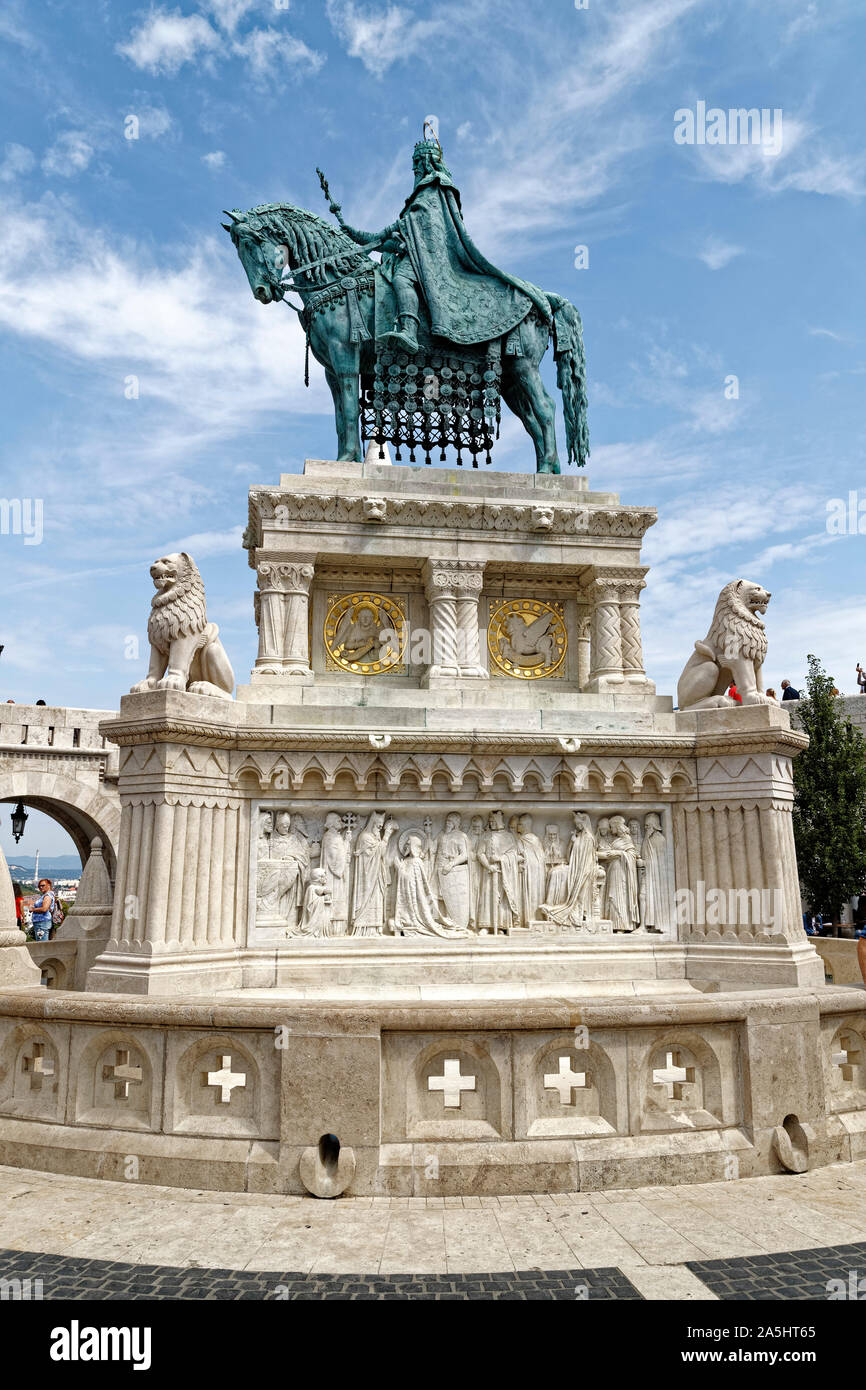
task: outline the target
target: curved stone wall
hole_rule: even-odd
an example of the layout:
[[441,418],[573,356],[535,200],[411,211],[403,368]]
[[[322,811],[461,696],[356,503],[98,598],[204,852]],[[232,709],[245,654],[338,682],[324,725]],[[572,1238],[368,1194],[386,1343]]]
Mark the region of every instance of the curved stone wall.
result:
[[339,1006],[256,1001],[212,1004],[12,990],[0,993],[0,1162],[95,1177],[180,1186],[299,1193],[323,1135],[338,1137],[353,1195],[458,1195],[570,1190],[741,1177],[866,1157],[866,995],[857,989],[825,988],[682,997],[675,994],[577,1004],[549,1002]]

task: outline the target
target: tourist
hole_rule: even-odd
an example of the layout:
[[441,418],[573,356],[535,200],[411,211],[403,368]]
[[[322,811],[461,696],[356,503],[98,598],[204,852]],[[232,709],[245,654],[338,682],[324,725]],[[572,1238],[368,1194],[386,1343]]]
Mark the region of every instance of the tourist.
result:
[[15,903],[15,908],[16,922],[19,929],[22,929],[23,915],[23,892],[22,885],[17,881],[13,881],[13,892]]
[[41,898],[34,902],[31,913],[34,941],[49,941],[53,921],[52,916],[56,902],[51,879],[41,878],[38,884],[38,888]]
[[866,695],[866,672],[860,664],[858,663],[856,667],[856,677],[859,693]]
[[40,699],[36,701],[36,706],[38,706],[45,707],[46,703],[43,699]]
[[737,703],[742,705],[742,698],[734,683],[731,683],[727,691],[727,695]]
[[792,687],[789,680],[786,679],[781,681],[781,688],[783,692],[782,701],[798,699],[802,698],[799,691]]
[[778,703],[778,698],[776,692],[774,688],[768,688],[766,691],[766,696],[771,700]]

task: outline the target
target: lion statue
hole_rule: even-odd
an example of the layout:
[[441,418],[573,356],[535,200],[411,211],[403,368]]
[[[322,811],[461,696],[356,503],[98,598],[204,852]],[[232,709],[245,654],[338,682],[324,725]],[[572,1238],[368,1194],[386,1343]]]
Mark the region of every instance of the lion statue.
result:
[[732,707],[738,703],[725,693],[731,684],[735,685],[744,705],[773,703],[763,692],[763,665],[767,649],[766,630],[760,615],[765,613],[772,594],[761,586],[748,580],[738,579],[727,584],[719,595],[710,629],[704,641],[695,641],[695,650],[684,668],[677,687],[678,707],[682,710]]
[[151,647],[149,670],[146,679],[133,686],[131,692],[135,694],[161,689],[184,691],[227,699],[233,699],[234,674],[226,653],[219,639],[217,625],[207,620],[204,587],[196,562],[186,552],[161,557],[149,568],[157,593],[153,596],[148,625],[148,637]]

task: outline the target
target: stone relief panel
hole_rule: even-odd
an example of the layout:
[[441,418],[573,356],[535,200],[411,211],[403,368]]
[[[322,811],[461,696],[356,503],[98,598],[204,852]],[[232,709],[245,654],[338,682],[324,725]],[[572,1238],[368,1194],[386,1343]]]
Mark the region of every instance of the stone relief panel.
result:
[[276,1139],[279,1133],[279,1062],[281,1054],[276,1045],[274,1032],[222,1034],[191,1031],[169,1035],[166,1059],[167,1084],[165,1106],[165,1131],[213,1136]]
[[866,1027],[862,1018],[855,1015],[848,1019],[831,1016],[822,1019],[822,1031],[824,1043],[824,1067],[829,1107],[835,1114],[862,1110],[866,1104]]
[[742,1108],[738,1079],[736,1034],[733,1029],[708,1027],[699,1033],[686,1029],[676,1033],[670,1031],[636,1032],[629,1038],[630,1133],[688,1131],[732,1125],[740,1121]]
[[0,1023],[0,1109],[5,1114],[49,1120],[63,1120],[68,1072],[69,1030],[66,1026],[45,1027],[34,1021],[19,1022],[3,1019]]
[[153,1031],[140,1036],[121,1029],[100,1029],[84,1027],[73,1031],[70,1060],[69,1118],[80,1124],[137,1130],[159,1130],[161,1116],[161,1086],[164,1039],[161,1033]]
[[515,1100],[515,1139],[544,1137],[599,1137],[628,1132],[626,1040],[624,1034],[606,1030],[594,1030],[590,1036],[587,1029],[542,1034],[515,1034],[514,1041]]
[[672,842],[664,814],[656,811],[565,810],[560,806],[450,810],[431,813],[429,806],[359,809],[296,802],[291,805],[254,805],[251,922],[272,936],[314,941],[340,937],[392,937],[450,940],[529,933],[666,937],[675,939]]
[[383,1078],[383,1142],[402,1142],[408,1140],[436,1140],[503,1139],[512,1137],[511,1039],[508,1034],[489,1033],[431,1034],[384,1034],[382,1038]]
[[487,640],[492,675],[528,680],[564,676],[568,639],[562,604],[524,598],[510,598],[501,602],[491,602],[488,619]]
[[407,637],[406,596],[386,595],[370,591],[349,594],[329,594],[323,630],[326,670],[351,672],[357,675],[406,674],[405,653]]

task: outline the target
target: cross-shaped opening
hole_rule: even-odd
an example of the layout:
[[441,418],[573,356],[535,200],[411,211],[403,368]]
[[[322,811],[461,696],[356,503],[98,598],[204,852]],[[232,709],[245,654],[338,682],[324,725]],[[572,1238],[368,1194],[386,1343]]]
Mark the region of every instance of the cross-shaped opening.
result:
[[115,1063],[103,1066],[103,1081],[114,1081],[114,1098],[125,1100],[129,1098],[129,1088],[131,1084],[141,1084],[142,1078],[142,1068],[130,1064],[130,1054],[128,1050],[117,1048]]
[[31,1090],[41,1090],[43,1079],[50,1078],[54,1075],[54,1062],[45,1055],[45,1043],[34,1043],[32,1056],[25,1056],[22,1060],[22,1069],[25,1074],[29,1074]]
[[442,1075],[428,1077],[428,1091],[432,1092],[439,1091],[443,1093],[444,1107],[459,1108],[461,1104],[462,1091],[476,1091],[476,1076],[461,1076],[459,1059],[445,1059]]
[[571,1056],[560,1056],[558,1060],[559,1071],[555,1073],[547,1073],[544,1077],[544,1088],[558,1090],[561,1105],[569,1105],[574,1104],[574,1097],[573,1093],[576,1088],[586,1088],[589,1083],[588,1074],[583,1072],[579,1073],[573,1070]]
[[853,1069],[861,1064],[862,1056],[856,1036],[849,1034],[841,1034],[839,1038],[840,1051],[833,1054],[832,1060],[835,1065],[839,1066],[843,1079],[854,1082],[855,1077]]
[[230,1103],[232,1090],[236,1087],[246,1087],[246,1074],[231,1072],[231,1054],[220,1056],[221,1066],[219,1070],[212,1072],[205,1072],[203,1078],[203,1085],[210,1087],[216,1087],[220,1088],[219,1103]]
[[653,1084],[666,1086],[668,1099],[683,1100],[684,1086],[694,1084],[695,1080],[695,1066],[683,1066],[682,1054],[676,1050],[671,1050],[666,1053],[666,1067],[655,1069],[652,1074]]

